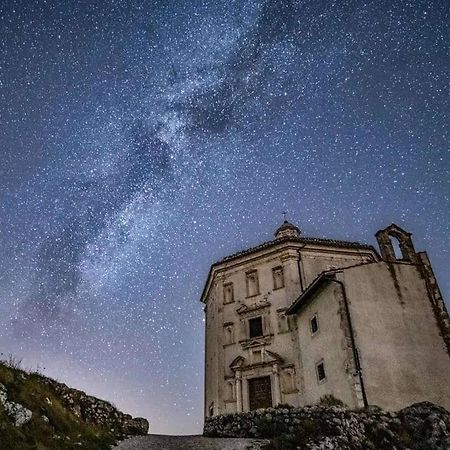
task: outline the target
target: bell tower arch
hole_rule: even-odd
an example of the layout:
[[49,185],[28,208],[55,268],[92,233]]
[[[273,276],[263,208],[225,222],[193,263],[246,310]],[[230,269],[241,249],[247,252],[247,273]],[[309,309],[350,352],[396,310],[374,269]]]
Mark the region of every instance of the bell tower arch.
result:
[[[395,224],[392,224],[384,229],[378,231],[375,235],[379,245],[382,259],[386,261],[401,261],[414,263],[418,262],[418,255],[416,254],[410,233],[404,230]],[[397,241],[401,255],[395,253],[394,240]]]

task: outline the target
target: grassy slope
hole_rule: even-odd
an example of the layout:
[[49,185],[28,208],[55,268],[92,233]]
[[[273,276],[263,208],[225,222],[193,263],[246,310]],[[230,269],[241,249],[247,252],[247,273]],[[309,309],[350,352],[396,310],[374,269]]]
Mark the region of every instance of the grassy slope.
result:
[[[15,427],[8,418],[2,406],[0,404],[0,450],[47,450],[81,449],[98,450],[109,449],[114,440],[105,430],[87,424],[64,407],[59,400],[57,395],[50,386],[43,384],[41,376],[33,373],[29,374],[21,370],[8,367],[0,363],[0,382],[6,387],[9,401],[17,402],[29,409],[33,412],[32,419],[21,427]],[[45,416],[49,419],[48,424],[41,416]]]

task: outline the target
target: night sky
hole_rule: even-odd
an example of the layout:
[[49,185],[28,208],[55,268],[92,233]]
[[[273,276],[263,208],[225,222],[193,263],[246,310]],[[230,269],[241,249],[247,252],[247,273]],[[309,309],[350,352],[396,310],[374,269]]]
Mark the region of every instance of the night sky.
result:
[[0,13],[0,352],[23,358],[24,365],[112,402],[125,412],[149,418],[152,432],[179,434],[201,432],[203,409],[203,311],[199,298],[210,264],[223,256],[271,238],[285,211],[307,236],[355,240],[375,244],[374,232],[394,222],[412,232],[417,250],[427,249],[447,302],[450,297],[450,241],[450,135],[449,131],[450,9],[449,1],[335,1],[225,0],[105,1],[1,0]]

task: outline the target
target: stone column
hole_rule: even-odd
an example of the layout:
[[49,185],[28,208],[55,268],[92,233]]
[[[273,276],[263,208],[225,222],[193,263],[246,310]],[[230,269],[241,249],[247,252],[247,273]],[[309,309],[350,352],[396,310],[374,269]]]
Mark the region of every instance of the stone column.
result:
[[242,412],[242,384],[241,373],[238,369],[235,373],[236,391],[236,409],[237,413]]
[[276,365],[275,363],[272,368],[273,377],[274,391],[274,397],[273,401],[274,405],[275,406],[281,403],[281,398],[280,379],[279,372],[277,363]]

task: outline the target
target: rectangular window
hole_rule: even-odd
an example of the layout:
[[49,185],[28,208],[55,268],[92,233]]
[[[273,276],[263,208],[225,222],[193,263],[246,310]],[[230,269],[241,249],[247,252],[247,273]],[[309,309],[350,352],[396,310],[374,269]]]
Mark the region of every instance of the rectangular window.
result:
[[259,285],[257,269],[246,273],[246,277],[247,297],[249,297],[254,296],[259,294]]
[[274,290],[275,289],[279,289],[284,287],[284,277],[283,268],[284,267],[280,266],[272,269],[273,281]]
[[209,417],[213,417],[214,415],[214,403],[211,403],[209,406],[208,411]]
[[257,317],[249,319],[249,337],[251,338],[263,336],[263,334],[262,317]]
[[320,361],[316,366],[317,377],[319,382],[323,382],[326,378],[324,363],[323,361]]
[[234,302],[234,292],[233,283],[227,283],[223,285],[224,292],[224,304]]
[[311,333],[314,334],[318,332],[319,328],[318,319],[316,314],[315,316],[311,318],[310,323]]

